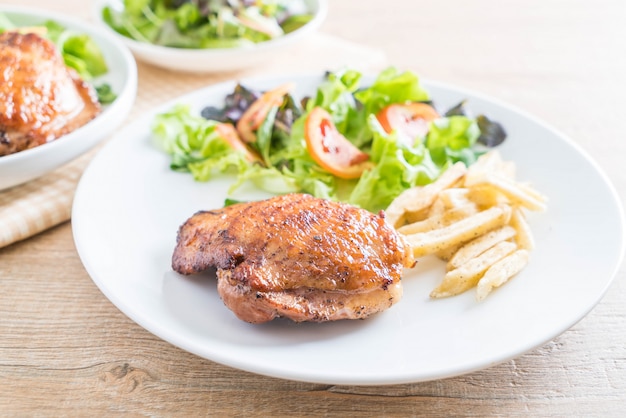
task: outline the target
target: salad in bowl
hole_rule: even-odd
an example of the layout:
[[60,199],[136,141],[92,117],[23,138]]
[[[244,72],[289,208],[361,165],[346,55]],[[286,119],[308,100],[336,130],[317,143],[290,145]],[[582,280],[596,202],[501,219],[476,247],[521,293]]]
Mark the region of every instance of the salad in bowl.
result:
[[170,69],[194,72],[209,72],[235,70],[247,67],[267,58],[270,53],[277,52],[316,30],[325,18],[327,11],[326,0],[125,0],[100,0],[95,3],[94,13],[98,22],[125,42],[138,58],[155,65]]

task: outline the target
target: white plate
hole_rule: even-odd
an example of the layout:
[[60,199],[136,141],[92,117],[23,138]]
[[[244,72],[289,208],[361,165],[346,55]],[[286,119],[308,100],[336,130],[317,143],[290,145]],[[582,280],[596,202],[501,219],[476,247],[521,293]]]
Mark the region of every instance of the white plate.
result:
[[[518,163],[518,175],[549,196],[549,210],[543,214],[531,213],[529,219],[538,243],[527,269],[480,304],[474,301],[474,292],[443,300],[429,300],[429,292],[440,281],[445,268],[439,260],[423,258],[416,269],[405,272],[403,299],[390,309],[369,320],[316,324],[295,324],[283,319],[262,325],[250,325],[235,318],[219,299],[212,276],[184,277],[172,272],[170,262],[178,227],[197,210],[221,207],[230,179],[224,178],[206,183],[195,183],[189,174],[169,171],[169,158],[151,144],[150,128],[155,112],[146,115],[122,131],[100,152],[83,175],[74,202],[72,221],[75,241],[81,259],[99,289],[124,313],[158,337],[199,356],[240,369],[282,378],[332,384],[390,384],[443,378],[477,370],[511,359],[547,342],[580,320],[600,300],[616,273],[624,253],[622,208],[612,186],[598,167],[574,143],[532,117],[483,96],[435,83],[425,83],[436,103],[447,107],[467,98],[469,107],[503,123],[510,135],[499,149],[505,158]],[[192,104],[197,110],[208,104],[218,105],[235,84],[227,83],[206,88],[175,101]],[[303,76],[243,81],[264,90],[288,79],[297,81],[298,94],[311,93],[321,78]],[[171,102],[156,111],[169,109]]]
[[119,0],[95,0],[92,12],[94,19],[102,28],[125,43],[139,60],[167,69],[186,72],[207,73],[233,71],[251,67],[272,59],[288,47],[297,43],[307,36],[317,31],[327,16],[328,9],[327,0],[305,0],[306,7],[315,15],[312,20],[297,30],[283,36],[264,42],[241,48],[226,48],[188,49],[167,47],[133,40],[118,33],[105,23],[102,17],[102,11],[105,6],[110,6],[117,10],[123,10],[123,2]]
[[118,97],[113,103],[104,107],[103,112],[90,122],[74,131],[55,140],[37,147],[6,156],[0,156],[0,190],[21,184],[41,176],[71,161],[91,149],[115,130],[126,118],[135,100],[137,85],[137,75],[136,64],[129,50],[120,42],[108,33],[89,24],[60,14],[38,9],[31,9],[20,7],[0,6],[0,13],[4,13],[15,23],[21,26],[41,24],[47,20],[53,20],[68,28],[87,34],[92,37],[102,50],[109,69],[108,73],[93,80],[93,84],[109,83]]

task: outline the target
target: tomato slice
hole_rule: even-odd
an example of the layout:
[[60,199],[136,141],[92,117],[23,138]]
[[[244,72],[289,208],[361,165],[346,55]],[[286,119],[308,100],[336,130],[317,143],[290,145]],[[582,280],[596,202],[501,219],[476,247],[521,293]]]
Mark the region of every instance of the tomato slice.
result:
[[429,126],[429,122],[440,117],[436,110],[431,106],[425,103],[415,102],[403,104],[392,104],[385,107],[377,114],[377,118],[386,132],[390,133],[394,130],[398,132],[399,140],[410,145],[414,144],[416,138],[424,138],[428,132]]
[[256,141],[256,136],[255,132],[266,118],[269,112],[272,107],[281,105],[285,95],[289,93],[294,87],[295,83],[286,83],[276,88],[268,91],[264,93],[255,101],[248,108],[237,123],[236,127],[243,141],[247,143]]
[[259,155],[254,151],[249,149],[247,145],[241,140],[235,128],[232,124],[228,123],[219,123],[216,127],[217,132],[234,150],[242,152],[245,156],[248,161],[253,162],[260,162],[262,161]]
[[360,150],[345,138],[336,128],[329,113],[320,107],[315,107],[308,115],[305,122],[305,138],[308,151],[316,162],[322,167],[339,178],[352,179],[359,178],[365,170],[372,167],[372,163],[368,161],[369,156]]

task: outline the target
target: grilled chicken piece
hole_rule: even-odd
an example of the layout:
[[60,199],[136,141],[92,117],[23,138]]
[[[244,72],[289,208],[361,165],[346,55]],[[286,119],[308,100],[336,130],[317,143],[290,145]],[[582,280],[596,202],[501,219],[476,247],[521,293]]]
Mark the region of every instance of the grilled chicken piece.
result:
[[66,67],[62,57],[52,42],[33,33],[25,34],[14,32],[4,32],[0,38],[0,156],[11,154],[49,142],[80,127],[95,117],[101,110],[95,91],[92,86],[82,80],[74,70]]
[[186,275],[216,268],[218,292],[224,302],[240,319],[252,323],[263,323],[278,317],[287,317],[297,322],[306,321],[318,322],[345,319],[362,319],[388,308],[400,299],[402,292],[401,276],[404,267],[413,267],[415,263],[409,248],[391,226],[387,224],[382,213],[377,215],[349,205],[316,198],[302,194],[291,194],[256,202],[238,204],[217,210],[197,212],[180,227],[172,260],[173,270]]

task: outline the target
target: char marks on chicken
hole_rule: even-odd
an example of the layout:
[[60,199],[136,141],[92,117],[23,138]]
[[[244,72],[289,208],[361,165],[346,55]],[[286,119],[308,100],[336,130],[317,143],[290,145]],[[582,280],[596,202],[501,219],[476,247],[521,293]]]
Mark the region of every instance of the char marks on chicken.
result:
[[16,32],[0,33],[0,156],[8,155],[44,144],[70,132],[92,120],[101,110],[94,88],[83,80],[74,70],[67,68],[61,55],[52,42],[34,33],[23,34]]
[[318,322],[345,319],[362,319],[388,308],[400,299],[402,294],[401,278],[404,267],[412,267],[415,263],[410,250],[401,237],[385,220],[382,213],[377,215],[350,205],[317,198],[303,194],[290,194],[261,201],[236,204],[222,209],[197,212],[180,227],[172,260],[173,270],[188,275],[215,268],[218,282],[217,287],[224,304],[242,320],[252,323],[263,323],[278,317],[285,317],[297,322],[308,321]]

